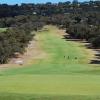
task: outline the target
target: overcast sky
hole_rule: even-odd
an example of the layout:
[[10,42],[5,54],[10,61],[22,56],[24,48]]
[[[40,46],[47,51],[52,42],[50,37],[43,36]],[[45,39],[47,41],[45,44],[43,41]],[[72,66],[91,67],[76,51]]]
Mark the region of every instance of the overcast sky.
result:
[[[15,4],[28,3],[40,3],[53,2],[51,3],[64,2],[69,0],[0,0],[1,5],[3,3],[11,4]],[[90,1],[88,0],[77,0],[80,1]],[[74,0],[70,0],[68,1],[72,1]]]

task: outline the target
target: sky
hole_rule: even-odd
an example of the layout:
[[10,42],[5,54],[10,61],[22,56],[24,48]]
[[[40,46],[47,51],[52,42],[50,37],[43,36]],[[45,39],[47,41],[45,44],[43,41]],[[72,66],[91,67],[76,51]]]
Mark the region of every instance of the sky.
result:
[[[11,4],[15,4],[28,3],[43,3],[50,2],[54,3],[61,2],[72,1],[74,0],[0,0],[0,4],[4,3]],[[88,0],[77,0],[80,1],[90,1]]]

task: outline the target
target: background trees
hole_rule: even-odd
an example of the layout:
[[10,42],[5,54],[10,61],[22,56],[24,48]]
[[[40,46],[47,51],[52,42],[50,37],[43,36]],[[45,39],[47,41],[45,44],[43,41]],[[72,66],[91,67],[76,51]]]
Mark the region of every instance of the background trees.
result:
[[18,52],[23,53],[25,50],[25,48],[28,44],[31,39],[32,41],[32,39],[35,34],[31,34],[32,30],[37,31],[39,30],[45,25],[51,24],[59,26],[61,28],[65,28],[67,33],[69,33],[73,38],[84,39],[92,43],[92,44],[95,48],[100,47],[100,1],[84,2],[81,3],[76,0],[74,0],[73,3],[69,2],[60,2],[57,4],[53,4],[49,2],[45,4],[29,4],[13,5],[1,4],[0,7],[0,28],[7,28],[7,30],[3,32],[0,32],[0,63],[6,63],[8,60],[8,58],[13,56],[15,52]]
[[36,20],[39,18],[34,16],[31,16],[27,15],[29,16],[22,15],[24,16],[20,15],[22,16],[17,16],[13,18],[12,17],[6,18],[4,19],[4,18],[0,20],[4,20],[3,24],[5,23],[5,25],[3,26],[7,27],[7,30],[3,32],[0,33],[0,61],[1,65],[3,63],[7,63],[10,57],[12,57],[16,52],[23,53],[24,53],[25,49],[29,43],[29,40],[30,42],[33,38],[35,34],[30,33],[34,30],[35,31],[36,31],[42,28],[44,24],[40,18],[40,20]]

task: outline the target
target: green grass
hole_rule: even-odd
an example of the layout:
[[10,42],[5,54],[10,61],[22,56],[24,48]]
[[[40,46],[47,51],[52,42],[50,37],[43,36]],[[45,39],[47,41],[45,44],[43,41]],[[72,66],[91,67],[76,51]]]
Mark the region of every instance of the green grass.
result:
[[0,28],[0,32],[5,32],[7,29],[8,28]]
[[[61,36],[57,34],[59,30],[56,27],[52,26],[48,26],[49,31],[38,32],[37,35],[37,39],[40,47],[47,55],[46,57],[42,59],[38,59],[38,61],[37,62],[25,67],[21,68],[16,68],[10,69],[3,71],[0,72],[0,100],[50,100],[96,100],[100,100],[100,70],[99,65],[93,65],[89,64],[90,60],[93,56],[92,51],[88,49],[82,44],[77,42],[71,41],[65,41],[62,36]],[[66,56],[66,58],[63,57]],[[77,59],[74,58],[77,57]],[[68,58],[69,55],[69,60]]]
[[61,96],[47,95],[35,95],[21,94],[13,94],[15,93],[9,94],[11,93],[8,94],[4,93],[6,94],[3,93],[1,94],[0,95],[0,100],[100,100],[100,96],[90,96],[92,97],[88,96],[80,95],[76,96],[78,95],[74,95],[72,96],[73,95],[65,96]]
[[4,76],[0,78],[0,92],[13,93],[31,94],[46,95],[100,95],[100,81],[99,79],[100,77],[95,75],[96,76],[92,75],[90,76],[86,75],[82,76],[84,75],[74,75],[76,76],[70,75],[15,75],[13,76]]

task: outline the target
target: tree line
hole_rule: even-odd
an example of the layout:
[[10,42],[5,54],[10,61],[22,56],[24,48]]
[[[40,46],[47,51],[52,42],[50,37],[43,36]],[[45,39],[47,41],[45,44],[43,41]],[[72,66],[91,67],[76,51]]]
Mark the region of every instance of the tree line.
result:
[[[14,18],[6,18],[6,20],[4,20],[4,22],[0,25],[3,27],[7,27],[7,30],[3,32],[0,32],[0,62],[1,64],[6,63],[9,61],[9,58],[13,57],[16,52],[20,53],[24,53],[25,51],[25,47],[27,47],[29,43],[29,41],[31,41],[35,35],[33,32],[34,31],[40,30],[43,26],[44,24],[45,23],[40,20],[42,19],[38,20],[36,19],[40,19],[38,17],[34,16],[18,16]],[[5,26],[2,26],[3,25]]]
[[64,2],[54,3],[48,2],[44,4],[35,4],[31,3],[27,4],[23,3],[20,5],[17,4],[13,5],[4,4],[0,4],[0,17],[12,17],[20,15],[37,14],[37,15],[50,16],[54,14],[62,14],[69,13],[73,13],[77,12],[82,13],[82,11],[87,12],[95,12],[95,11],[97,12],[98,11],[99,13],[100,9],[100,1],[98,0],[94,1],[90,0],[89,2],[78,2],[78,0],[73,0],[73,2],[68,1]]
[[0,28],[7,28],[7,30],[3,32],[0,32],[0,63],[7,63],[9,58],[12,57],[13,57],[14,53],[17,52],[24,53],[25,49],[30,41],[32,40],[35,34],[32,33],[33,30],[36,31],[40,29],[45,25],[51,24],[56,25],[61,28],[67,29],[66,30],[66,32],[69,33],[72,38],[84,39],[88,41],[92,44],[93,47],[98,48],[100,47],[100,1],[79,2],[77,0],[73,0],[73,2],[72,3],[68,1],[69,2],[61,2],[54,4],[49,2],[45,4],[29,4],[13,5],[1,4],[0,7]]

